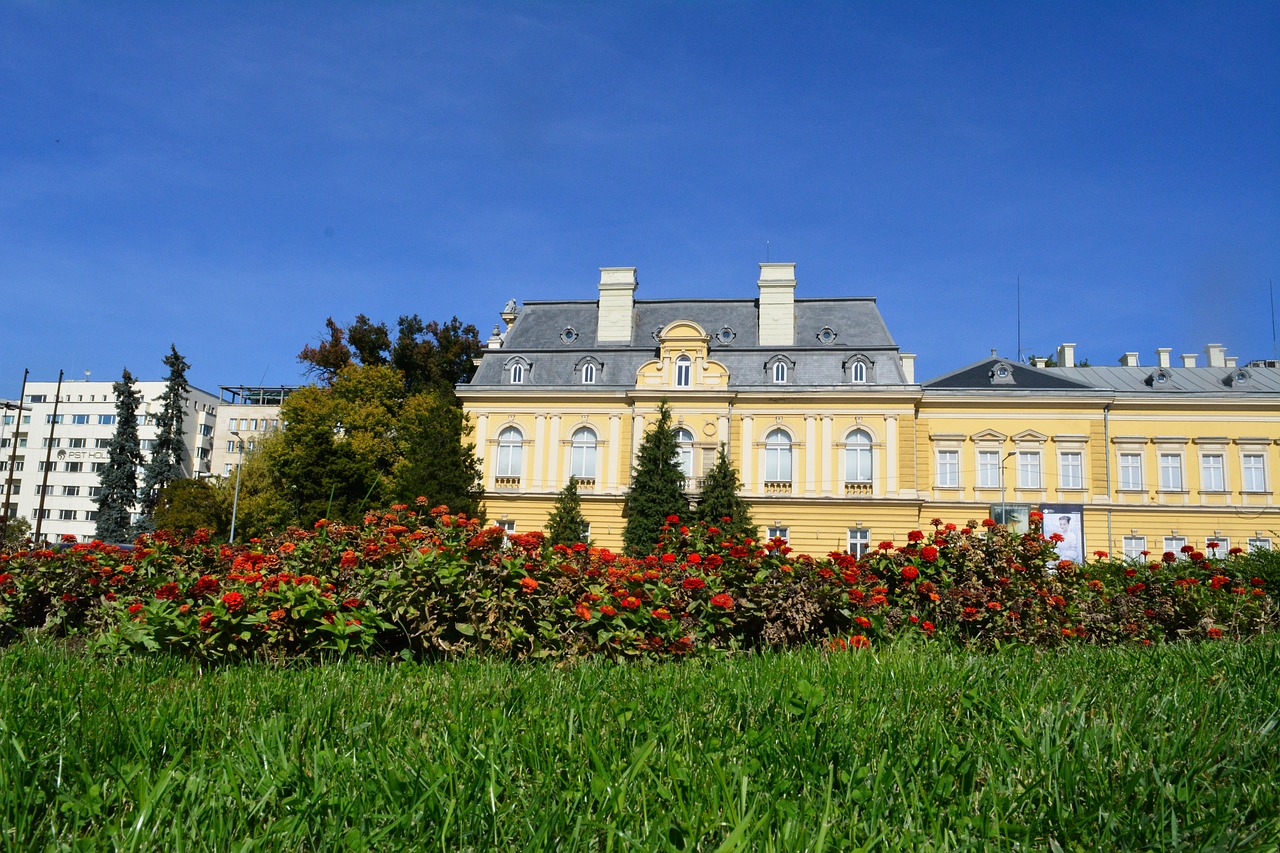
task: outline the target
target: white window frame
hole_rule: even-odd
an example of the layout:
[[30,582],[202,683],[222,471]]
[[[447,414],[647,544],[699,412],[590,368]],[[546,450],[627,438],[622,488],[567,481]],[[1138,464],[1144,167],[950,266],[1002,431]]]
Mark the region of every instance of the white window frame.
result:
[[776,384],[786,384],[788,377],[788,371],[786,361],[778,360],[773,365],[773,382]]
[[1038,490],[1043,488],[1042,454],[1040,450],[1018,450],[1015,461],[1017,470],[1017,489],[1024,490]]
[[[1205,539],[1205,554],[1212,558],[1224,558],[1228,556],[1231,545],[1230,537],[1222,536],[1207,536]],[[1219,548],[1211,550],[1208,544],[1210,541],[1219,543]]]
[[692,375],[692,360],[686,355],[679,355],[675,361],[675,383],[676,387],[690,387]]
[[677,427],[674,432],[678,449],[678,464],[684,477],[691,480],[694,476],[693,455],[694,434],[685,427]]
[[1202,453],[1200,457],[1201,490],[1208,492],[1226,492],[1225,455],[1216,451],[1211,453]]
[[852,363],[851,368],[851,376],[850,380],[852,384],[866,384],[867,380],[867,367],[865,362],[859,360]]
[[1181,548],[1186,546],[1187,542],[1186,537],[1175,535],[1170,535],[1163,538],[1164,551],[1172,552],[1179,557],[1181,556]]
[[789,433],[781,428],[775,428],[768,433],[765,438],[765,460],[764,469],[766,482],[793,482],[793,440]]
[[789,541],[789,528],[786,526],[768,526],[766,539],[770,540],[778,538]]
[[849,528],[847,532],[847,553],[857,558],[864,556],[869,549],[870,537],[870,530],[867,528]]
[[1118,491],[1144,491],[1143,479],[1143,472],[1144,454],[1140,452],[1123,451],[1118,454],[1118,470],[1119,474]]
[[571,438],[569,475],[580,480],[594,480],[596,476],[598,439],[596,432],[591,427],[579,427],[573,434]]
[[524,384],[525,367],[522,363],[516,362],[511,365],[509,373],[510,379],[510,384]]
[[1175,492],[1184,491],[1185,481],[1183,459],[1183,454],[1175,452],[1160,452],[1158,458],[1160,491]]
[[1247,541],[1248,551],[1261,550],[1272,550],[1273,547],[1271,538],[1267,537],[1250,537]]
[[1267,491],[1266,454],[1261,452],[1241,452],[1241,492],[1263,493]]
[[517,427],[509,426],[500,431],[497,441],[497,451],[495,463],[495,477],[514,477],[518,478],[522,476],[523,444],[523,434]]
[[859,428],[851,431],[846,438],[845,447],[845,483],[872,483],[874,479],[874,461],[873,442],[870,433],[863,429]]
[[596,380],[596,367],[594,363],[589,362],[582,365],[581,378],[582,384],[595,384]]
[[1147,550],[1146,537],[1138,535],[1125,535],[1122,540],[1122,549],[1125,559],[1132,560],[1137,560],[1142,558],[1142,552]]
[[1063,450],[1058,453],[1059,469],[1059,480],[1058,489],[1063,490],[1084,490],[1084,455],[1082,451],[1076,450]]
[[983,489],[999,489],[1001,485],[1000,476],[1001,450],[991,450],[979,449],[976,454],[977,475],[976,473],[976,487]]
[[961,484],[959,459],[960,453],[959,449],[940,448],[935,451],[935,480],[937,488],[959,488]]

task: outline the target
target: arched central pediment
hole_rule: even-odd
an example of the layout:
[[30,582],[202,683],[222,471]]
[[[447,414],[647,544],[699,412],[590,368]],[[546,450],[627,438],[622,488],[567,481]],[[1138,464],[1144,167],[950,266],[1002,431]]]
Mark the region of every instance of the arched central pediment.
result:
[[687,345],[698,341],[705,347],[711,336],[696,322],[689,320],[677,320],[670,323],[661,330],[658,335],[659,344],[664,346],[668,344],[683,344]]
[[658,358],[645,363],[637,370],[637,388],[726,388],[728,384],[728,373],[724,366],[708,357],[709,334],[697,323],[689,320],[676,320],[666,325],[656,336],[659,346]]

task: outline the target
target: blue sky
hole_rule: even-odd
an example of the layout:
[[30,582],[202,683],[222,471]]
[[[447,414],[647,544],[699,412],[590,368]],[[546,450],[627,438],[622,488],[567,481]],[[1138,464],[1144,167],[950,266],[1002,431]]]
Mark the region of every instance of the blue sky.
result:
[[1243,359],[1274,357],[1268,281],[1280,276],[1280,4],[620,3],[0,3],[0,272],[5,306],[0,395],[16,396],[24,367],[36,378],[117,378],[123,366],[142,378],[160,378],[170,342],[189,359],[196,386],[301,382],[296,352],[319,336],[326,318],[459,317],[488,333],[506,299],[595,298],[599,266],[638,266],[641,298],[754,297],[759,261],[796,261],[800,296],[874,295],[900,347],[919,354],[918,377],[937,376],[989,353],[1017,353],[1015,282],[1022,278],[1022,351],[1045,353],[1067,340],[1094,363],[1113,364],[1124,350],[1194,352],[1215,341]]

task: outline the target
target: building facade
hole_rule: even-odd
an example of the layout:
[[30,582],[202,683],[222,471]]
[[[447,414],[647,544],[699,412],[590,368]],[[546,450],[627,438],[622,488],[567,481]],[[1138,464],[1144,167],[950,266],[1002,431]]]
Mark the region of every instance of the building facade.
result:
[[300,386],[278,386],[221,386],[211,459],[211,471],[218,476],[232,476],[243,455],[255,451],[266,437],[281,427],[280,410],[283,401]]
[[[67,534],[85,542],[93,538],[97,519],[100,474],[107,462],[108,447],[116,429],[116,401],[112,381],[64,380],[59,394],[57,381],[28,381],[20,407],[5,408],[0,439],[0,492],[9,487],[4,503],[10,515],[28,518],[34,532],[38,524],[42,539],[56,541]],[[184,449],[182,464],[186,477],[210,475],[218,397],[197,388],[191,388],[185,404],[183,429]],[[166,383],[162,381],[138,381],[136,387],[143,400],[139,414],[139,438],[145,460],[153,446]]]
[[756,296],[749,299],[638,300],[635,268],[602,268],[597,301],[509,302],[470,382],[457,389],[474,426],[489,518],[512,530],[540,529],[570,475],[577,479],[593,541],[613,548],[621,544],[623,502],[641,438],[665,399],[673,413],[689,495],[694,499],[722,444],[738,470],[760,531],[784,536],[802,552],[858,551],[941,518],[959,523],[995,514],[1017,519],[1034,507],[1054,511],[1053,523],[1069,527],[1071,548],[1130,552],[1170,550],[1169,545],[1268,547],[1280,522],[1270,482],[1280,444],[1280,369],[1266,363],[1240,366],[1211,344],[1204,366],[1188,355],[1175,368],[1164,349],[1150,368],[1128,353],[1117,368],[1075,366],[1072,345],[1064,345],[1054,367],[992,357],[924,383],[915,382],[913,356],[899,351],[872,298],[797,299],[794,264],[761,264]]

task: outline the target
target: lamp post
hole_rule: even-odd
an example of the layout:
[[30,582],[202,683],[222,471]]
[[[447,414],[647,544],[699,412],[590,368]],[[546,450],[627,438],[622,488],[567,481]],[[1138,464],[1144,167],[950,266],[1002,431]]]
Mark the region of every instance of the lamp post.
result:
[[236,482],[233,500],[233,518],[232,516],[229,538],[229,546],[234,544],[236,524],[238,508],[238,498],[240,489],[241,475],[243,464],[244,442],[239,433],[235,431],[230,431],[229,434],[235,437],[238,443],[239,457],[236,473]]
[[1016,450],[1005,454],[1000,463],[1001,508],[1001,519],[1000,523],[1007,526],[1006,486],[1005,481],[1005,467],[1008,459],[1016,454]]

